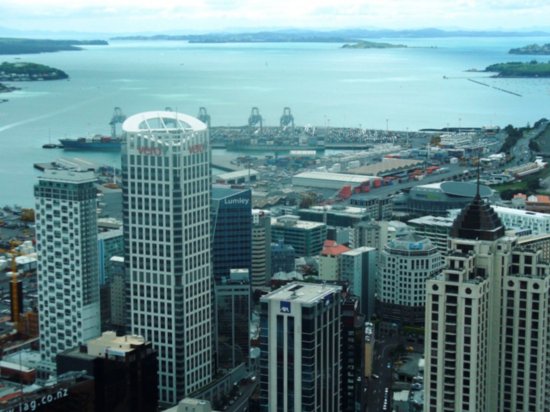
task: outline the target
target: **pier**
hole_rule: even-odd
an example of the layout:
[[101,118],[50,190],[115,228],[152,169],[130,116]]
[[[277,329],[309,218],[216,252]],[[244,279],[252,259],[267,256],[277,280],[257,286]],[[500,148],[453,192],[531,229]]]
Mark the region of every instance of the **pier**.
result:
[[467,80],[480,85],[488,87],[510,94],[520,97],[522,97],[522,95],[515,92],[504,89],[494,86],[492,86],[486,83],[472,79],[473,78],[467,78]]

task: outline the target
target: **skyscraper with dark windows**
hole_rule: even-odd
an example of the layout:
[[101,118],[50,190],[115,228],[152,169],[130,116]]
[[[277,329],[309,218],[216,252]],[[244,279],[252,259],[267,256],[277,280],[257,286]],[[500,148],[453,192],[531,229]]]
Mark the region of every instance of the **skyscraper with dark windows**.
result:
[[251,270],[251,254],[252,224],[251,193],[250,189],[234,189],[226,186],[214,185],[212,189],[212,207],[211,212],[212,220],[212,257],[214,278],[217,282],[223,277],[229,277],[230,269],[246,269]]
[[342,398],[341,389],[342,358],[341,341],[341,320],[342,302],[340,286],[313,284],[294,282],[261,297],[260,332],[261,356],[260,361],[260,403],[262,411],[314,411],[333,412],[340,411]]
[[123,125],[127,137],[122,149],[123,200],[125,249],[125,263],[129,272],[131,320],[132,333],[151,341],[158,355],[159,399],[162,404],[173,404],[211,381],[212,373],[212,300],[210,206],[211,177],[209,136],[206,125],[191,116],[169,111],[156,111],[137,114],[126,119]]

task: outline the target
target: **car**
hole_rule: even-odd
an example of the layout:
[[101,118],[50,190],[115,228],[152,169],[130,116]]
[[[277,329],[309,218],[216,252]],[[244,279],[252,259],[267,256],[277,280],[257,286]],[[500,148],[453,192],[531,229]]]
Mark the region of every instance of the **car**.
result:
[[375,379],[379,379],[379,375],[375,374],[372,374],[372,378]]
[[391,362],[388,362],[386,366],[387,368],[391,368],[392,364],[391,366]]

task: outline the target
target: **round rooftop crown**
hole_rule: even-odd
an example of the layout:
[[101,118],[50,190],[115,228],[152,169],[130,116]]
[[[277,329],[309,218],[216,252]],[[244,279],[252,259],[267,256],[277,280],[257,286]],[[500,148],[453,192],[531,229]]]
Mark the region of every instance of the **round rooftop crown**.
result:
[[169,111],[151,111],[136,114],[127,118],[122,125],[123,131],[130,133],[138,133],[144,131],[163,131],[186,130],[199,131],[206,130],[207,126],[202,122],[194,117],[181,113]]

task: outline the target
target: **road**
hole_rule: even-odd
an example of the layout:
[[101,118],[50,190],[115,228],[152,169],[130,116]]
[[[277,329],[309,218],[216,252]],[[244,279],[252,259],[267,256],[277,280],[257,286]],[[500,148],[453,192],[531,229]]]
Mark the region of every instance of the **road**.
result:
[[[368,389],[368,402],[367,411],[372,412],[376,412],[383,411],[384,399],[388,397],[387,410],[391,411],[391,399],[392,395],[391,390],[393,379],[393,360],[390,354],[404,339],[400,336],[394,335],[392,336],[381,336],[375,343],[375,347],[373,365],[373,374],[378,376],[378,379],[371,378]],[[386,388],[388,389],[386,393]]]

